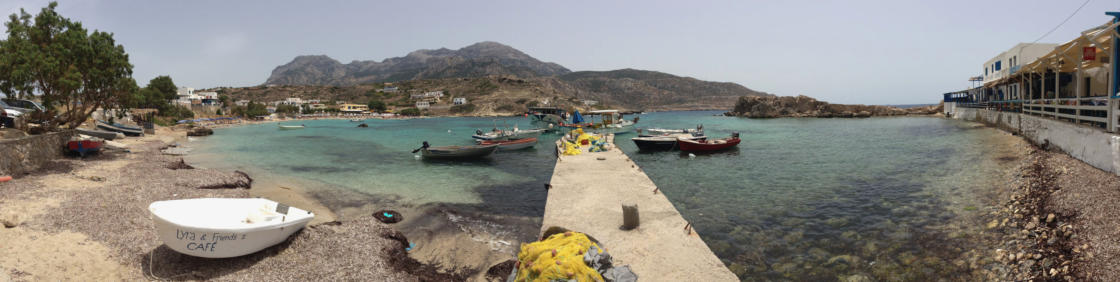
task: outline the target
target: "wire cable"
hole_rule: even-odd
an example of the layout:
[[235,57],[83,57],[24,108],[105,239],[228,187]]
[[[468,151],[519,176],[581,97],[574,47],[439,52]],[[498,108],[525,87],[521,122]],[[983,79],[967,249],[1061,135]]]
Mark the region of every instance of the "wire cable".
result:
[[1042,39],[1049,35],[1067,22],[1074,16],[1084,7],[1092,0],[1087,0],[1082,4],[1070,15],[1064,20],[1052,29],[1031,43],[1036,43]]

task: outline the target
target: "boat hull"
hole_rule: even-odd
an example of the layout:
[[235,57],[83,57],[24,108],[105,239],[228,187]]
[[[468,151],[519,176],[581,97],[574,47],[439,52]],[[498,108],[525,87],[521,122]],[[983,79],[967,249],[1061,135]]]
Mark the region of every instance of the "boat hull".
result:
[[632,140],[638,147],[642,151],[663,151],[675,149],[678,147],[678,139],[683,138],[690,140],[704,140],[707,138],[703,136],[696,136],[682,137],[675,135],[668,135],[654,136],[642,135],[636,138],[632,138]]
[[84,156],[90,153],[98,152],[101,148],[104,142],[92,140],[73,140],[68,142],[67,147],[69,151],[78,153],[80,156]]
[[306,128],[303,126],[279,126],[278,128],[281,130],[296,130]]
[[98,123],[97,127],[101,129],[114,132],[118,132],[122,133],[127,136],[142,136],[143,132],[140,130],[135,130],[127,128],[123,128],[108,124]]
[[[242,223],[240,227],[235,223],[230,223],[229,214],[238,214],[243,208],[229,205],[251,204],[266,205],[271,202],[275,208],[275,202],[264,199],[189,199],[154,202],[149,207],[158,236],[171,249],[187,255],[208,258],[224,258],[241,256],[254,253],[284,241],[291,235],[304,227],[315,216],[309,212],[295,208],[289,208],[286,214],[282,215],[282,219],[271,219],[269,224],[260,224]],[[199,212],[200,220],[184,220],[181,213],[193,211]],[[200,226],[198,222],[221,222],[213,226]],[[246,216],[251,211],[247,209],[240,213],[240,218],[251,218]],[[193,201],[199,204],[182,203],[185,201]],[[194,206],[185,208],[181,204]],[[218,212],[228,212],[224,216]]]
[[665,151],[675,149],[677,142],[676,138],[658,137],[640,137],[638,138],[633,138],[632,140],[638,148],[642,151]]
[[116,132],[96,130],[89,129],[77,128],[76,131],[80,134],[101,138],[107,140],[113,140],[117,138],[120,133]]
[[486,157],[494,153],[498,149],[498,145],[479,145],[475,146],[453,146],[435,147],[427,148],[422,150],[422,157],[429,159],[469,159]]
[[742,140],[738,138],[726,138],[728,139],[710,140],[701,141],[681,140],[678,142],[678,146],[681,151],[693,152],[714,151],[724,150],[738,145]]
[[519,150],[529,148],[535,146],[538,140],[537,138],[524,138],[526,139],[521,139],[506,141],[480,141],[480,145],[491,145],[498,144],[498,151],[508,151]]
[[496,141],[513,140],[533,138],[537,138],[546,130],[542,129],[536,129],[532,130],[516,131],[506,134],[480,134],[472,135],[472,138],[479,140],[489,140]]

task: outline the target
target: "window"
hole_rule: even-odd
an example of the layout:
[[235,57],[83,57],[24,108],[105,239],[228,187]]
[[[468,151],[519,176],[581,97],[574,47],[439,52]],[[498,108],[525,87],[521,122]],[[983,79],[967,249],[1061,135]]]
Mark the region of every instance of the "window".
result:
[[984,72],[985,76],[988,75],[988,69],[989,68],[985,67]]
[[1003,61],[996,61],[994,66],[994,70],[997,71],[1001,70],[1001,62]]

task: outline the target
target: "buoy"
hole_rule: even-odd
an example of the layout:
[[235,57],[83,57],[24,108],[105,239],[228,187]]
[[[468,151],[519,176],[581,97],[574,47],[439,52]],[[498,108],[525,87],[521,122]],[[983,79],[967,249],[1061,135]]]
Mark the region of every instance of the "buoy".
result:
[[688,157],[691,159],[695,158],[696,156],[695,154],[691,153],[690,154],[689,152]]
[[9,181],[13,179],[12,176],[0,176],[0,183]]

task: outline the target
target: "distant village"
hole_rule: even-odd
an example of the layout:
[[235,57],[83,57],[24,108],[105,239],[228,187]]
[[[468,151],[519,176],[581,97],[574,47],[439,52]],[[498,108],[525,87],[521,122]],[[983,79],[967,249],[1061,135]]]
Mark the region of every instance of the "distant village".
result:
[[[266,101],[255,101],[243,99],[227,102],[231,105],[224,105],[220,93],[216,91],[198,91],[194,88],[188,87],[180,87],[177,91],[177,98],[174,103],[187,107],[194,111],[204,114],[222,114],[216,110],[235,106],[246,107],[251,103],[263,104],[270,116],[261,116],[256,118],[265,119],[274,118],[285,111],[277,112],[284,107],[294,107],[298,109],[297,115],[319,115],[329,113],[337,113],[343,115],[369,115],[396,116],[403,110],[413,108],[421,111],[438,108],[443,109],[455,106],[466,105],[470,103],[466,97],[452,97],[449,104],[436,105],[445,101],[448,95],[442,90],[430,91],[413,89],[408,91],[413,93],[408,95],[412,106],[403,108],[387,104],[382,112],[372,108],[367,104],[352,103],[348,101],[325,101],[318,99],[306,99],[299,97],[289,97],[282,100]],[[383,93],[397,93],[404,91],[390,83],[386,83],[384,87],[376,91]],[[595,100],[579,100],[576,102],[586,106],[594,106],[600,103]],[[542,106],[548,105],[549,101],[543,101]],[[278,85],[266,85],[263,87],[275,87]]]

